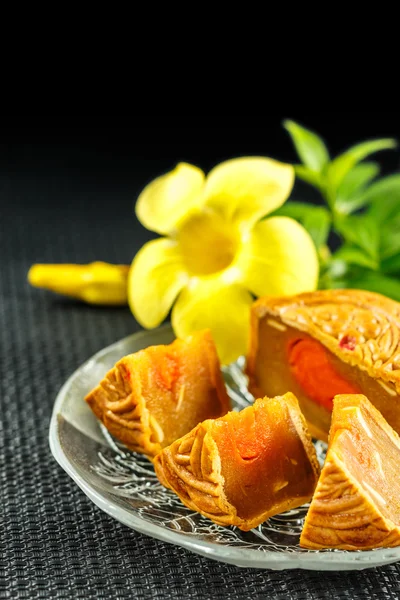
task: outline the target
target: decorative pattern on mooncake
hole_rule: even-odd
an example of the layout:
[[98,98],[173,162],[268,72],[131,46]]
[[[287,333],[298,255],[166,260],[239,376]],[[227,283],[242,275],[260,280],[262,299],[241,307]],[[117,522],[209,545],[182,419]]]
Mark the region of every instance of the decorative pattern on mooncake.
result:
[[[394,428],[400,432],[400,304],[379,294],[358,290],[328,290],[312,292],[284,298],[262,298],[254,303],[252,313],[250,350],[247,360],[247,372],[250,380],[249,389],[256,395],[282,393],[280,386],[269,388],[270,373],[263,375],[262,368],[268,369],[267,346],[272,344],[274,351],[280,352],[282,344],[287,344],[286,356],[281,355],[279,361],[288,363],[287,376],[283,375],[282,386],[296,393],[310,425],[319,430],[319,436],[326,439],[329,428],[329,415],[324,416],[324,410],[331,412],[332,398],[336,393],[365,393]],[[322,407],[319,413],[307,400],[313,400]],[[297,356],[301,362],[293,364]],[[279,371],[279,365],[275,364],[273,368]],[[298,348],[293,344],[301,342]],[[319,342],[321,349],[316,348]],[[292,356],[289,349],[293,348]]]
[[231,408],[222,377],[219,360],[210,332],[206,330],[194,334],[186,340],[176,340],[168,346],[153,346],[121,359],[96,388],[86,396],[86,400],[96,415],[113,435],[130,449],[148,455],[151,459],[166,446],[189,431],[202,420],[222,416]]
[[[285,323],[308,333],[317,339],[344,361],[367,371],[371,376],[394,384],[396,391],[400,394],[400,304],[379,294],[358,290],[328,290],[300,294],[296,296],[279,299],[261,299],[255,302],[253,310],[253,320],[262,318],[266,313],[278,316]],[[254,356],[254,351],[249,356],[249,369]]]
[[400,545],[400,482],[398,476],[398,466],[400,462],[400,441],[399,437],[364,395],[342,395],[335,397],[329,445],[325,463],[303,527],[300,543],[303,547],[313,549],[333,548],[348,550],[362,550]]
[[187,507],[201,513],[219,525],[234,525],[245,531],[255,527],[271,516],[301,505],[309,500],[313,493],[319,473],[319,467],[314,448],[295,397],[289,393],[282,397],[258,399],[254,404],[238,413],[232,412],[221,418],[203,422],[192,431],[163,450],[155,459],[154,464],[157,475],[163,485],[173,490]]

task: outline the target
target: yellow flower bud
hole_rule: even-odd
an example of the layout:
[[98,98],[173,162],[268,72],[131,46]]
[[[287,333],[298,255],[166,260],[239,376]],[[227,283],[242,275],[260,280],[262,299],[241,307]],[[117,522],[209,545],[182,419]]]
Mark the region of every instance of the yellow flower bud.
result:
[[28,273],[28,281],[32,286],[47,289],[57,293],[79,299],[90,304],[103,305],[127,305],[127,280],[130,266],[124,265],[114,265],[103,262],[94,262],[86,265],[68,264],[36,264],[31,267]]

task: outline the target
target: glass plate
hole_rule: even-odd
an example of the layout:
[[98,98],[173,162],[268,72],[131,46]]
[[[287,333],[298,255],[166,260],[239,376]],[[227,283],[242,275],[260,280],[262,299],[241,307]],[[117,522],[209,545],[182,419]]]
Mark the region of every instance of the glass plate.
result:
[[[144,457],[128,450],[112,438],[97,420],[83,398],[121,357],[151,345],[170,343],[174,338],[171,328],[167,326],[148,332],[136,333],[102,350],[84,364],[69,378],[60,391],[56,400],[50,426],[50,445],[53,456],[91,500],[104,511],[131,528],[164,541],[178,545],[210,558],[243,567],[282,569],[349,570],[366,568],[391,563],[400,559],[400,548],[353,552],[339,551],[308,551],[299,547],[299,538],[307,506],[275,516],[250,532],[243,532],[233,527],[221,527],[185,507],[173,493],[159,485],[151,463]],[[222,369],[234,410],[239,410],[254,400],[246,387],[246,379],[242,370],[243,360]],[[326,448],[323,442],[316,442],[317,453],[322,462]]]

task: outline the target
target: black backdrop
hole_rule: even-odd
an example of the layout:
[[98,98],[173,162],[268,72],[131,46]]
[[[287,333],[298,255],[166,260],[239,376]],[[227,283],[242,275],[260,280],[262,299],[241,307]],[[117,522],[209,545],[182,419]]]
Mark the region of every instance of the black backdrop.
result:
[[[264,117],[120,117],[11,117],[0,122],[0,598],[95,598],[249,598],[294,599],[353,598],[399,598],[400,589],[400,563],[363,572],[339,573],[254,571],[216,563],[129,530],[96,508],[52,459],[48,445],[48,426],[55,397],[66,378],[95,352],[139,328],[127,308],[93,308],[28,287],[26,273],[32,262],[85,262],[97,259],[128,263],[144,241],[152,236],[137,223],[133,210],[134,200],[147,181],[174,166],[180,159],[195,163],[207,171],[219,161],[238,155],[269,155],[285,161],[295,161],[295,154],[287,134],[280,125],[286,115],[320,132],[326,139],[333,154],[364,138],[400,135],[400,117],[396,115],[326,113],[318,115],[287,114]],[[398,168],[398,153],[385,151],[380,158],[386,172]],[[313,198],[306,186],[296,188],[295,197]]]
[[[214,164],[229,157],[241,155],[269,155],[290,163],[295,157],[288,135],[280,125],[285,118],[290,118],[321,134],[334,154],[357,142],[368,138],[400,136],[400,113],[358,113],[323,113],[317,114],[293,113],[246,117],[238,116],[147,116],[135,117],[12,117],[0,120],[0,160],[14,166],[28,168],[67,168],[118,176],[127,176],[137,171],[161,171],[169,168],[180,159],[196,163],[206,170],[210,169]],[[393,159],[387,161],[392,168],[397,160]]]
[[[0,206],[10,202],[23,220],[23,210],[34,203],[37,209],[37,218],[42,218],[49,228],[58,228],[63,221],[66,226],[64,234],[77,218],[90,219],[92,232],[88,232],[99,254],[76,257],[71,247],[71,260],[110,259],[104,239],[109,228],[113,227],[113,214],[126,215],[124,226],[131,231],[130,246],[121,247],[117,259],[127,263],[143,243],[153,236],[137,223],[133,210],[135,199],[146,184],[156,176],[170,170],[179,161],[193,162],[207,172],[220,161],[243,155],[265,155],[289,162],[296,162],[297,158],[289,136],[282,126],[284,118],[291,118],[321,134],[333,155],[364,139],[383,137],[400,137],[400,113],[355,113],[299,113],[275,114],[265,116],[159,116],[119,117],[104,116],[94,117],[50,117],[36,116],[10,117],[0,121],[0,173],[12,180],[16,194],[0,195]],[[374,157],[381,163],[383,174],[397,170],[400,164],[398,152],[386,151]],[[297,181],[292,197],[302,200],[320,202],[315,192],[305,184]],[[41,241],[32,255],[32,261],[42,261]],[[25,227],[35,227],[26,214]],[[61,260],[53,252],[53,261]],[[96,230],[101,236],[96,244]]]

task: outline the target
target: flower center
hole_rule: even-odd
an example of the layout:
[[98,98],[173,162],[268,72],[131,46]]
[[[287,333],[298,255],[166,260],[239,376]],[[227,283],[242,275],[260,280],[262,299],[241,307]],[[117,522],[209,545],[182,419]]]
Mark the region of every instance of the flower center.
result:
[[180,226],[177,238],[181,248],[188,271],[194,275],[209,275],[227,268],[233,261],[239,245],[239,236],[233,225],[225,220],[217,213],[209,211],[193,213]]

